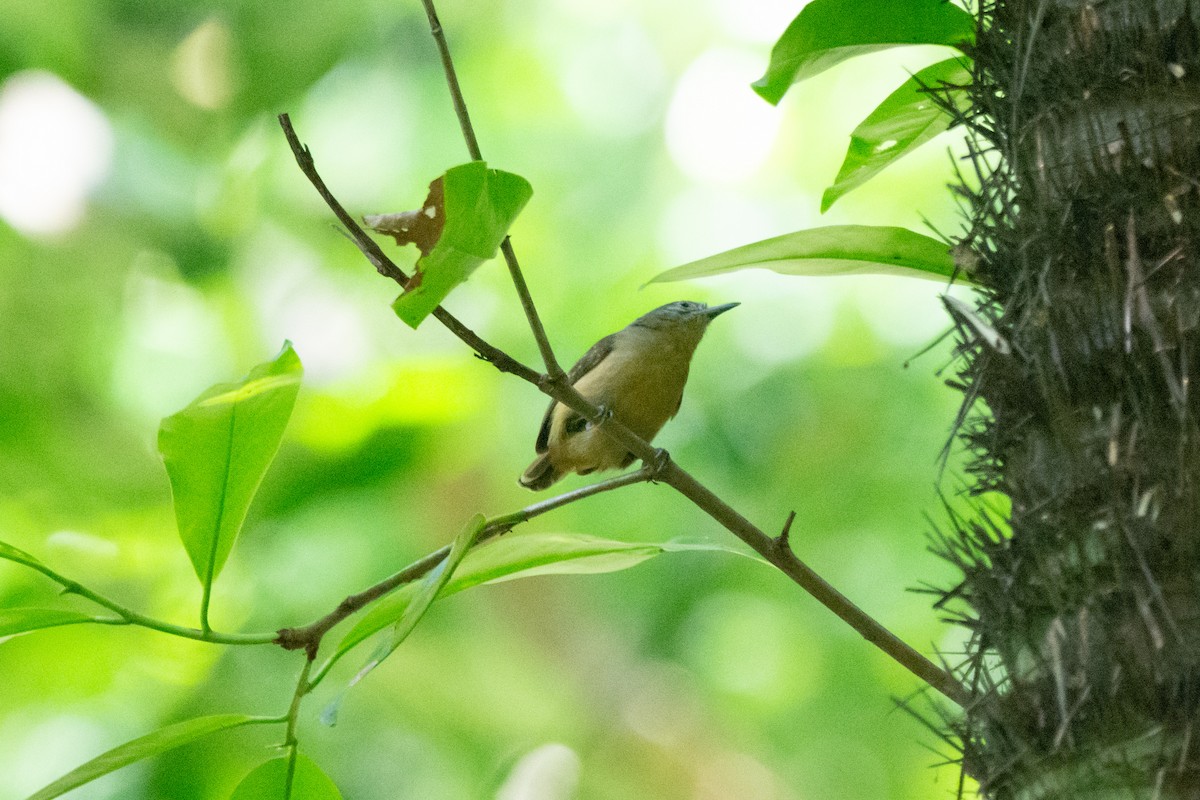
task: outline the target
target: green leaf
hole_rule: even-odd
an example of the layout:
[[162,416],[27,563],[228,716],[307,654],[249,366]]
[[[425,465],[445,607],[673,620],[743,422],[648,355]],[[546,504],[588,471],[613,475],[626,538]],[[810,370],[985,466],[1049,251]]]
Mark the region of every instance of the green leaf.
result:
[[229,800],[342,800],[342,796],[333,781],[309,757],[298,753],[289,793],[287,788],[288,760],[286,756],[266,761],[250,772],[237,786]]
[[385,659],[392,654],[415,628],[433,602],[448,582],[486,524],[486,518],[480,514],[475,514],[455,539],[447,556],[418,582],[412,585],[413,593],[411,600],[396,620],[393,628],[371,658],[351,680],[347,688],[354,686]]
[[826,212],[837,199],[868,180],[889,165],[950,128],[953,118],[931,97],[930,90],[946,92],[961,111],[970,105],[966,90],[957,88],[969,84],[972,78],[968,60],[961,58],[951,58],[920,70],[885,99],[852,133],[850,146],[833,185],[827,188],[822,196],[821,213]]
[[792,84],[813,76],[849,58],[898,46],[923,44],[959,47],[974,40],[974,17],[962,9],[943,0],[812,0],[798,14],[772,49],[769,65],[765,75],[751,85],[769,103],[777,104]]
[[136,762],[182,746],[217,732],[247,725],[277,723],[280,719],[234,714],[227,714],[195,718],[168,726],[121,745],[82,765],[29,797],[27,800],[50,800],[105,775]]
[[59,609],[31,608],[11,608],[9,609],[0,609],[0,638],[7,637],[40,629],[82,623],[125,624],[122,619],[111,617],[102,617],[74,611]]
[[20,549],[2,542],[0,542],[0,558],[22,564],[37,569],[45,567],[36,557]]
[[257,366],[239,382],[214,385],[181,411],[163,420],[157,442],[170,478],[179,532],[199,579],[207,591],[225,563],[261,481],[276,452],[294,404],[303,372],[301,362],[288,341],[275,359]]
[[453,288],[464,281],[485,261],[492,259],[516,218],[532,195],[532,187],[523,177],[507,172],[487,168],[486,162],[477,161],[451,168],[443,176],[444,200],[444,228],[433,250],[418,260],[416,273],[393,304],[394,311],[405,323],[415,328],[437,307]]
[[808,229],[746,245],[668,270],[654,277],[650,282],[667,282],[714,275],[755,267],[767,268],[782,274],[810,276],[827,276],[861,274],[893,274],[947,280],[954,272],[955,266],[948,244],[905,228],[881,226],[840,225]]
[[[440,593],[441,598],[480,585],[551,574],[598,574],[628,569],[665,552],[692,550],[718,551],[745,554],[719,545],[666,543],[629,543],[576,534],[548,533],[506,535],[472,550]],[[410,584],[381,600],[340,641],[334,658],[339,657],[403,615],[413,601],[417,589]]]

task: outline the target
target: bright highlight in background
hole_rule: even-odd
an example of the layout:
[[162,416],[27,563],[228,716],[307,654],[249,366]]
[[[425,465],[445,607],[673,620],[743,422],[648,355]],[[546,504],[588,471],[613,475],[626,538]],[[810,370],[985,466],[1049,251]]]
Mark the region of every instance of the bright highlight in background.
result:
[[767,45],[773,44],[793,19],[807,4],[809,0],[755,0],[752,12],[748,12],[744,0],[708,0],[709,9],[723,31],[744,41]]
[[41,71],[28,71],[12,75],[0,89],[0,217],[24,234],[52,234],[71,230],[82,218],[88,193],[104,179],[111,163],[113,140],[110,124],[98,108],[55,75]]
[[777,133],[780,115],[776,109],[759,98],[748,85],[762,73],[762,55],[719,47],[701,54],[687,69],[679,81],[671,100],[666,123],[667,147],[672,160],[690,178],[700,181],[738,182],[750,179],[766,162]]
[[199,107],[211,110],[219,109],[227,104],[233,93],[232,71],[230,66],[231,50],[231,35],[228,28],[218,20],[208,20],[189,33],[177,48],[173,56],[171,70],[171,79],[178,92],[190,102]]
[[549,743],[536,748],[520,758],[496,794],[497,800],[568,800],[575,796],[582,764],[575,751],[563,744]]

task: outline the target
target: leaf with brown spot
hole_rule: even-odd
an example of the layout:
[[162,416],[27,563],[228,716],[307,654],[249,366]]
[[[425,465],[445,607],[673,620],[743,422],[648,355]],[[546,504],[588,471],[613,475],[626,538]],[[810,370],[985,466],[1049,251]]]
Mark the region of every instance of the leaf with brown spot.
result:
[[375,215],[365,215],[363,219],[365,224],[376,232],[392,236],[398,245],[415,244],[424,256],[429,254],[440,240],[445,223],[444,192],[443,178],[440,176],[430,183],[427,198],[420,209],[389,214]]
[[399,244],[415,243],[422,253],[416,264],[416,270],[393,305],[394,312],[406,323],[415,329],[455,287],[464,281],[484,262],[493,258],[516,218],[532,194],[532,188],[524,178],[501,170],[489,169],[484,161],[476,161],[454,167],[430,184],[429,196],[421,210],[396,214],[364,217],[365,222],[376,231],[393,236]]

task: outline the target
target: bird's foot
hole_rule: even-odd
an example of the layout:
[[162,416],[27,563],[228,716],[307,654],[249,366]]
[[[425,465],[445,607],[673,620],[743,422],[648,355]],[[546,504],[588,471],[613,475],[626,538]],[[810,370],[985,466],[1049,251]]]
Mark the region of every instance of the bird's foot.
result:
[[650,469],[650,481],[654,482],[662,476],[671,464],[671,458],[669,453],[666,449],[660,448],[656,448],[651,459],[643,463]]
[[600,427],[609,420],[613,418],[614,414],[613,410],[607,405],[601,404],[597,406],[598,412],[595,422],[589,422],[587,426],[589,429],[595,427]]

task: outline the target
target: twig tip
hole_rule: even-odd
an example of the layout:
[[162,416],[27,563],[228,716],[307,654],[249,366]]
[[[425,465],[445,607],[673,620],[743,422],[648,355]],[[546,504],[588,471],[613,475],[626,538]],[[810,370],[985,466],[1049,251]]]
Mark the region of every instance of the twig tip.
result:
[[790,550],[790,531],[796,515],[795,511],[791,510],[784,524],[783,528],[775,541],[778,548],[782,550]]

